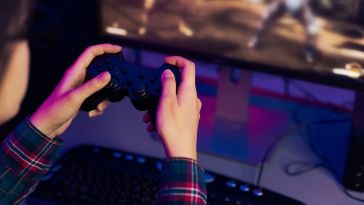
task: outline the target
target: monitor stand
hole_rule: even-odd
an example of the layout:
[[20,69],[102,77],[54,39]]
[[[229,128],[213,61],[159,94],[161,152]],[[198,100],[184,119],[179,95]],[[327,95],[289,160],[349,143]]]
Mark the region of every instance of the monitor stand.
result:
[[356,94],[354,106],[352,116],[352,126],[350,144],[349,142],[346,164],[343,179],[343,183],[346,188],[350,190],[355,191],[364,192],[364,92],[358,91]]
[[226,67],[221,67],[219,75],[217,97],[211,97],[204,95],[199,96],[203,103],[201,114],[198,145],[199,151],[214,155],[220,156],[254,165],[258,165],[263,163],[264,154],[273,142],[283,136],[289,125],[290,117],[287,113],[266,108],[254,106],[249,103],[252,78],[252,73],[248,71]]

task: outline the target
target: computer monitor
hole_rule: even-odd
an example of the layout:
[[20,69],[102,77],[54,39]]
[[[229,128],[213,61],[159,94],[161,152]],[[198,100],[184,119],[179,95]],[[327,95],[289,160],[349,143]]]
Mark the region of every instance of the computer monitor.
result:
[[[354,89],[364,89],[364,79],[360,77],[364,63],[364,26],[361,12],[364,5],[363,1],[356,0],[179,0],[99,0],[100,6],[100,20],[102,33],[105,37],[117,39],[121,44],[192,57],[210,62],[277,74],[338,86]],[[225,127],[232,126],[230,122],[221,123],[223,132],[216,131],[216,124],[210,122],[214,118],[212,110],[202,113],[200,135],[199,150],[224,156],[230,158],[252,162],[260,162],[263,154],[271,140],[264,138],[268,135],[274,135],[279,136],[287,122],[287,116],[279,112],[257,108],[251,106],[249,111],[251,115],[248,127],[239,127],[241,133],[250,133],[236,138],[234,133],[226,133]],[[254,125],[268,124],[275,128],[275,132],[264,132]],[[210,107],[214,107],[214,99],[204,98],[205,103]],[[266,142],[266,146],[252,147],[262,142]],[[264,119],[277,124],[263,123]]]

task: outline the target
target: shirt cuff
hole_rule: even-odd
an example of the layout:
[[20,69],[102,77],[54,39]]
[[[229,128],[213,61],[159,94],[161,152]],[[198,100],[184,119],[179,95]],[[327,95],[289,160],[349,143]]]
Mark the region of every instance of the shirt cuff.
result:
[[41,132],[31,123],[29,119],[25,119],[3,142],[3,150],[6,155],[6,163],[12,170],[16,172],[29,171],[35,174],[46,174],[54,162],[59,156],[60,149],[63,143],[63,141],[59,138],[55,138],[53,139],[49,138]]
[[164,161],[161,176],[161,182],[160,189],[157,196],[158,200],[160,204],[193,204],[195,205],[206,204],[207,197],[204,174],[204,170],[199,164],[196,160],[185,158],[171,158]]

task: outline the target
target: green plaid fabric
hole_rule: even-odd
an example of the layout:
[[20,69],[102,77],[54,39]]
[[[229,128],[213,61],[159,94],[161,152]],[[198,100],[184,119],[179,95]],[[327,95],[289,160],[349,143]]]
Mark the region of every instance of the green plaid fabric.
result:
[[204,176],[204,170],[198,165],[197,161],[191,159],[181,158],[173,158],[166,161],[163,165],[161,177],[161,185],[157,197],[159,204],[178,205],[205,205],[207,200],[206,188]]
[[53,163],[57,158],[62,142],[59,138],[51,139],[44,135],[32,125],[28,119],[20,124],[16,129],[5,138],[0,149],[0,204],[22,204],[26,198],[34,189],[43,176],[46,174]]

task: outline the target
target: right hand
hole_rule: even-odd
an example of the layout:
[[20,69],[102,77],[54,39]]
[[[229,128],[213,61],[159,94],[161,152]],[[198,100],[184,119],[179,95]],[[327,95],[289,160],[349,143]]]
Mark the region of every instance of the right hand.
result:
[[149,112],[144,116],[144,120],[146,123],[150,123],[147,129],[150,132],[156,129],[163,143],[167,158],[178,157],[188,158],[196,160],[197,158],[197,136],[198,124],[200,116],[200,112],[202,105],[199,99],[198,100],[195,82],[195,64],[181,57],[168,57],[164,61],[169,64],[178,66],[181,70],[181,74],[182,80],[176,93],[177,90],[175,77],[172,71],[167,69],[163,72],[161,80],[162,82],[162,92],[158,106],[156,116],[156,127],[154,127],[152,121],[154,120]]

